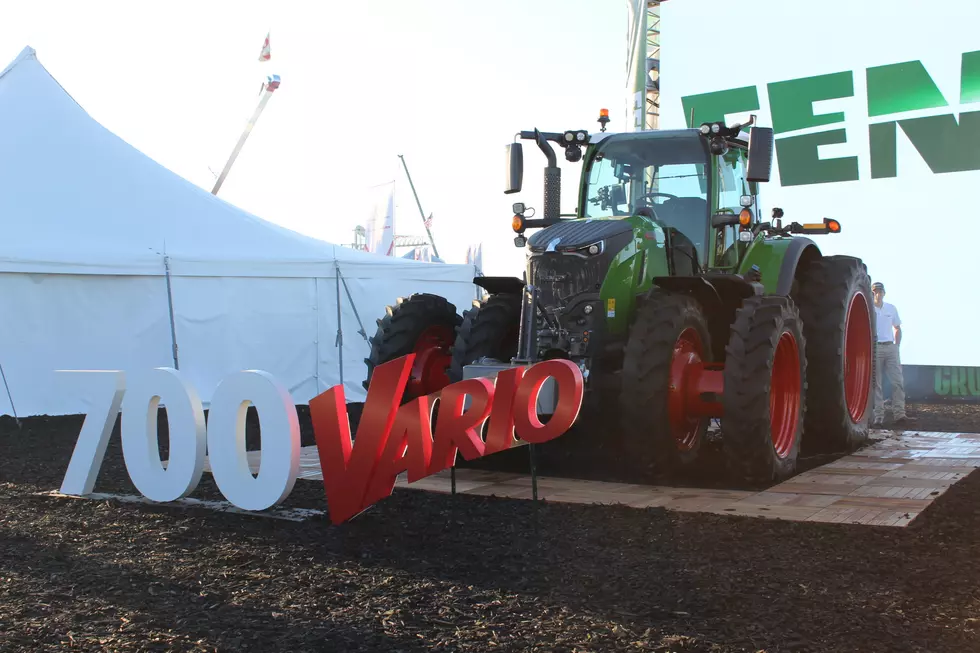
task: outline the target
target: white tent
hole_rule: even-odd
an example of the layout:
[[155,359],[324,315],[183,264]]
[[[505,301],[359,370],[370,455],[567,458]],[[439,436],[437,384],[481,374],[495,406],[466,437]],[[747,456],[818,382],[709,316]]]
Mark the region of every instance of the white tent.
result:
[[303,236],[242,211],[157,164],[93,120],[40,64],[29,46],[0,75],[0,362],[13,404],[0,384],[0,414],[78,414],[86,411],[91,400],[77,384],[65,385],[55,369],[137,369],[174,365],[175,343],[179,369],[187,374],[206,403],[222,377],[244,369],[265,369],[285,384],[298,404],[340,382],[341,364],[337,346],[338,324],[343,326],[343,379],[348,401],[362,400],[368,344],[359,329],[373,336],[378,316],[399,296],[421,291],[443,294],[462,312],[473,298],[472,266],[432,264],[369,254]]

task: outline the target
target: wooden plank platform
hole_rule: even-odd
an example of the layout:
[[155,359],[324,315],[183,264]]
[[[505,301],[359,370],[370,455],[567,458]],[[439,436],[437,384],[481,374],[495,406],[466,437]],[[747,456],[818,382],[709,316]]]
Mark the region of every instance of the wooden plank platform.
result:
[[[801,474],[761,492],[651,486],[538,476],[538,496],[545,501],[596,504],[618,504],[637,508],[658,507],[680,511],[752,516],[798,521],[849,523],[903,527],[908,525],[932,502],[950,487],[980,466],[980,435],[917,431],[874,431],[872,444],[855,453]],[[456,468],[456,493],[524,499],[532,498],[531,475],[524,475]],[[444,493],[451,492],[450,472],[446,471],[408,485],[403,474],[396,483],[397,487]],[[316,447],[303,447],[299,479],[322,481]],[[259,452],[248,452],[252,471],[258,471]]]

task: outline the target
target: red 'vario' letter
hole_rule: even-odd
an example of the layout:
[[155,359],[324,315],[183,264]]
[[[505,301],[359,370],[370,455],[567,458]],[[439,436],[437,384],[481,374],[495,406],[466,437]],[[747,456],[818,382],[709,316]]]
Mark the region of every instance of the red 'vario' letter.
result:
[[[579,414],[584,394],[584,380],[580,369],[571,361],[560,359],[553,359],[536,364],[529,368],[521,380],[514,399],[514,420],[517,436],[527,442],[537,444],[551,440],[565,433],[575,422]],[[545,425],[538,419],[536,406],[539,390],[548,377],[555,377],[557,400],[554,414]]]
[[343,386],[336,386],[309,401],[311,417],[327,498],[330,517],[334,524],[342,523],[360,512],[366,506],[364,500],[370,481],[385,448],[414,360],[414,353],[378,366],[373,374],[357,432],[356,444],[353,448]]
[[514,420],[515,406],[515,397],[518,385],[525,371],[524,367],[516,367],[502,370],[497,374],[485,443],[484,455],[490,455],[511,448],[515,442],[515,424]]
[[[485,444],[477,428],[483,424],[490,412],[492,398],[494,394],[493,384],[489,379],[479,377],[458,382],[444,388],[441,392],[431,461],[429,467],[429,474],[435,474],[454,465],[458,448],[466,460],[473,460],[484,455]],[[468,410],[463,412],[465,395],[471,395],[471,404]]]

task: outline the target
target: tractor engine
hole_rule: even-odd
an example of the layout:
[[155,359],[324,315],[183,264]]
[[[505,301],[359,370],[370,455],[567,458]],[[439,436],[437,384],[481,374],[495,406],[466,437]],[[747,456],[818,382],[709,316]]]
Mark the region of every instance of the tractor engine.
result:
[[[522,351],[528,359],[568,358],[580,364],[587,375],[589,360],[598,354],[603,342],[601,335],[606,318],[600,296],[601,286],[613,260],[632,239],[632,226],[624,220],[595,220],[557,223],[534,234],[528,239],[527,281],[536,296],[537,309],[536,332],[526,328],[522,336]],[[525,305],[525,315],[531,306]]]

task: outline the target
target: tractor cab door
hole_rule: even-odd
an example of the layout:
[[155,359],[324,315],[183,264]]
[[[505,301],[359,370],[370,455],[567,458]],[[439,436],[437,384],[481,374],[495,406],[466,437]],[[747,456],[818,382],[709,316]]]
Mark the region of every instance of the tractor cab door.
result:
[[[742,196],[752,194],[749,184],[746,179],[747,150],[732,147],[724,156],[716,157],[715,176],[712,213],[727,213],[738,214],[742,208],[740,202]],[[714,261],[715,267],[732,268],[738,264],[738,226],[728,226],[716,230],[714,236],[715,252]]]
[[673,274],[685,276],[699,273],[706,263],[709,212],[707,168],[703,163],[672,163],[647,168],[644,183],[635,202],[639,213],[649,213],[667,229],[672,247]]

